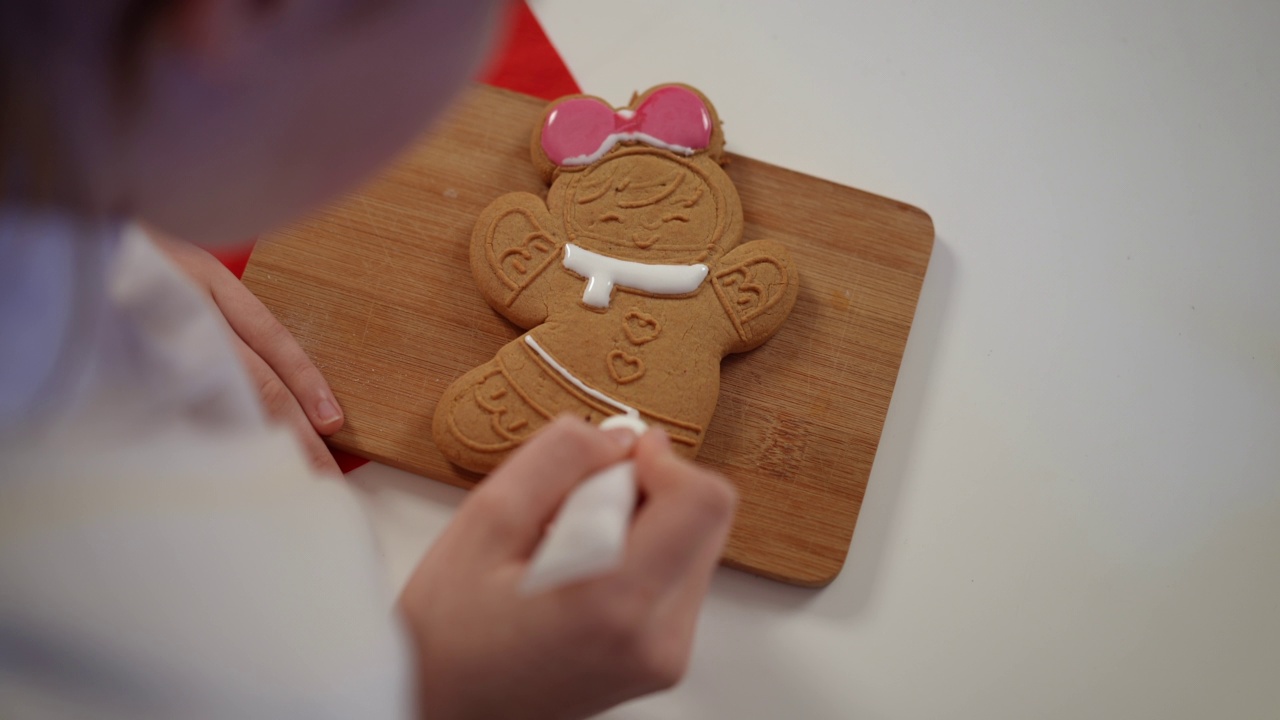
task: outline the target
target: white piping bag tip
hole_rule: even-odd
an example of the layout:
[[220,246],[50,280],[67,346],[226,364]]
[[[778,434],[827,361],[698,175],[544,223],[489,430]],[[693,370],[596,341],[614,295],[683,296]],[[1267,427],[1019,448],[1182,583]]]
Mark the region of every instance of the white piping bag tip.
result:
[[648,429],[648,425],[642,420],[634,415],[626,414],[620,414],[611,416],[603,420],[599,425],[600,429],[605,430],[617,428],[624,428],[632,430],[638,436],[643,435]]

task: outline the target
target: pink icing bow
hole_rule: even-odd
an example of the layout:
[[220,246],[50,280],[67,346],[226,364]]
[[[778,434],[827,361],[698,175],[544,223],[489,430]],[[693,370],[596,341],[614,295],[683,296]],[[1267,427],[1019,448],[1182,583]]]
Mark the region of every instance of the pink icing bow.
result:
[[541,146],[552,163],[561,166],[579,166],[595,162],[619,142],[636,141],[686,155],[707,147],[712,133],[711,114],[698,95],[683,87],[667,86],[654,91],[634,110],[614,110],[603,102],[590,98],[575,98],[561,103],[548,115],[541,134]]

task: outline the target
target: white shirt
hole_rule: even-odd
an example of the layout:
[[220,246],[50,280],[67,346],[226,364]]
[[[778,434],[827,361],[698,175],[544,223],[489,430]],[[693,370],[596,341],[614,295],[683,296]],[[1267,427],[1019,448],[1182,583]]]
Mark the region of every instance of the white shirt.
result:
[[392,600],[366,520],[343,481],[314,478],[289,431],[267,423],[215,310],[135,225],[109,223],[86,225],[66,216],[0,212],[0,718],[404,718],[415,711],[407,640],[392,611]]

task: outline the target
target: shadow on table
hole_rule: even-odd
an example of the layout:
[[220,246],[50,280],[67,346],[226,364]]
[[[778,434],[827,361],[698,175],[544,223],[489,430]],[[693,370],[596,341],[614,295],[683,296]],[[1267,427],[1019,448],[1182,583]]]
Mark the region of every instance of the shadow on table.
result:
[[893,396],[846,562],[837,579],[826,588],[816,590],[791,586],[725,568],[718,572],[712,587],[713,595],[729,603],[785,612],[803,609],[836,618],[852,616],[864,608],[873,596],[905,478],[909,476],[923,405],[936,370],[935,361],[942,329],[946,325],[956,277],[956,259],[940,237],[935,244]]

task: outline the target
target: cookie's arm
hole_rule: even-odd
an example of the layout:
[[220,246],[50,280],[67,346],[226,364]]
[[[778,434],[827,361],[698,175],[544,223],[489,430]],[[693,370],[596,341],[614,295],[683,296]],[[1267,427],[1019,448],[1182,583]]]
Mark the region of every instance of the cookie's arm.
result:
[[545,321],[548,305],[529,291],[560,258],[563,242],[551,228],[552,219],[543,201],[531,193],[510,193],[495,200],[482,212],[474,228],[471,245],[471,264],[473,275],[483,295],[492,307],[518,326],[529,329]]
[[795,304],[799,289],[799,274],[785,246],[771,240],[757,240],[739,246],[725,256],[712,271],[710,282],[729,328],[730,339],[726,352],[735,353],[752,349],[763,343],[777,331]]

